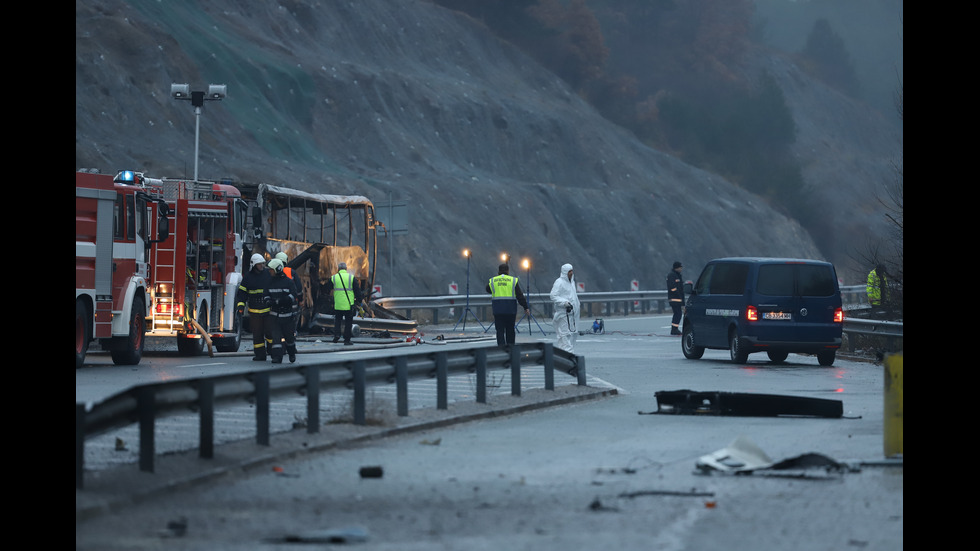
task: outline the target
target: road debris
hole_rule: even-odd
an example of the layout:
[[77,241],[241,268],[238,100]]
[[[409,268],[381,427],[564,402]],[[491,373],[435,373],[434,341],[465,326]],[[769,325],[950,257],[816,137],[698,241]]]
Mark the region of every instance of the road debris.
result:
[[[775,462],[755,444],[743,436],[739,436],[727,447],[700,457],[696,462],[697,474],[725,473],[738,475],[751,474],[759,474],[763,476],[821,479],[827,478],[832,474],[838,475],[848,472],[860,472],[860,468],[836,461],[819,453],[807,453]],[[819,470],[823,472],[814,474],[812,470]]]
[[332,544],[355,543],[359,543],[367,541],[368,537],[368,532],[366,528],[358,526],[344,528],[311,530],[286,535],[280,538],[273,539],[273,542],[299,543],[327,543]]
[[708,391],[677,390],[675,391],[657,391],[655,395],[658,405],[657,413],[736,416],[797,416],[839,418],[843,416],[843,405],[840,400],[767,394]]

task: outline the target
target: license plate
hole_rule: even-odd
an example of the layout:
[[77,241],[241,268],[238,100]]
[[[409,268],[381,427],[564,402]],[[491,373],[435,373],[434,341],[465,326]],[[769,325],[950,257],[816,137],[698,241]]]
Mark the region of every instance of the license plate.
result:
[[772,320],[792,320],[791,313],[783,312],[763,312],[763,319]]

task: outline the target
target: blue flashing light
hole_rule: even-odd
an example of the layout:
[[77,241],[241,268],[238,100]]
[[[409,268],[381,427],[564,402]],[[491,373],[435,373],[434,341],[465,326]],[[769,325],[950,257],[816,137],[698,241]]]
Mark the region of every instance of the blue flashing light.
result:
[[136,180],[136,177],[134,172],[130,170],[124,170],[119,173],[115,179],[115,182],[119,183],[130,184],[135,184]]

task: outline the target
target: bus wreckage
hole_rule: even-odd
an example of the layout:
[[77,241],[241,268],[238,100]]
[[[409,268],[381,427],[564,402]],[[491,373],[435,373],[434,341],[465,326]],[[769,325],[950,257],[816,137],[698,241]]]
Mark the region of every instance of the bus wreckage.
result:
[[299,332],[332,332],[334,325],[332,285],[330,279],[341,262],[345,262],[366,299],[354,317],[356,331],[399,333],[418,333],[417,322],[396,314],[372,302],[377,260],[377,230],[385,226],[375,218],[374,205],[366,196],[319,194],[266,184],[236,184],[249,207],[251,223],[246,239],[244,259],[257,252],[270,259],[282,251],[288,256],[287,266],[302,288],[302,303],[299,314],[298,327]]

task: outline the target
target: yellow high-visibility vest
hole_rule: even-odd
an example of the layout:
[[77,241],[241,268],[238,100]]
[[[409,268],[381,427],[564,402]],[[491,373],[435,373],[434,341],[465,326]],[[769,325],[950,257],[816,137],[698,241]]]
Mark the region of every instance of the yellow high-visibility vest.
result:
[[354,302],[354,292],[353,288],[354,280],[353,276],[345,270],[341,270],[331,277],[334,293],[334,308],[337,310],[350,310]]

